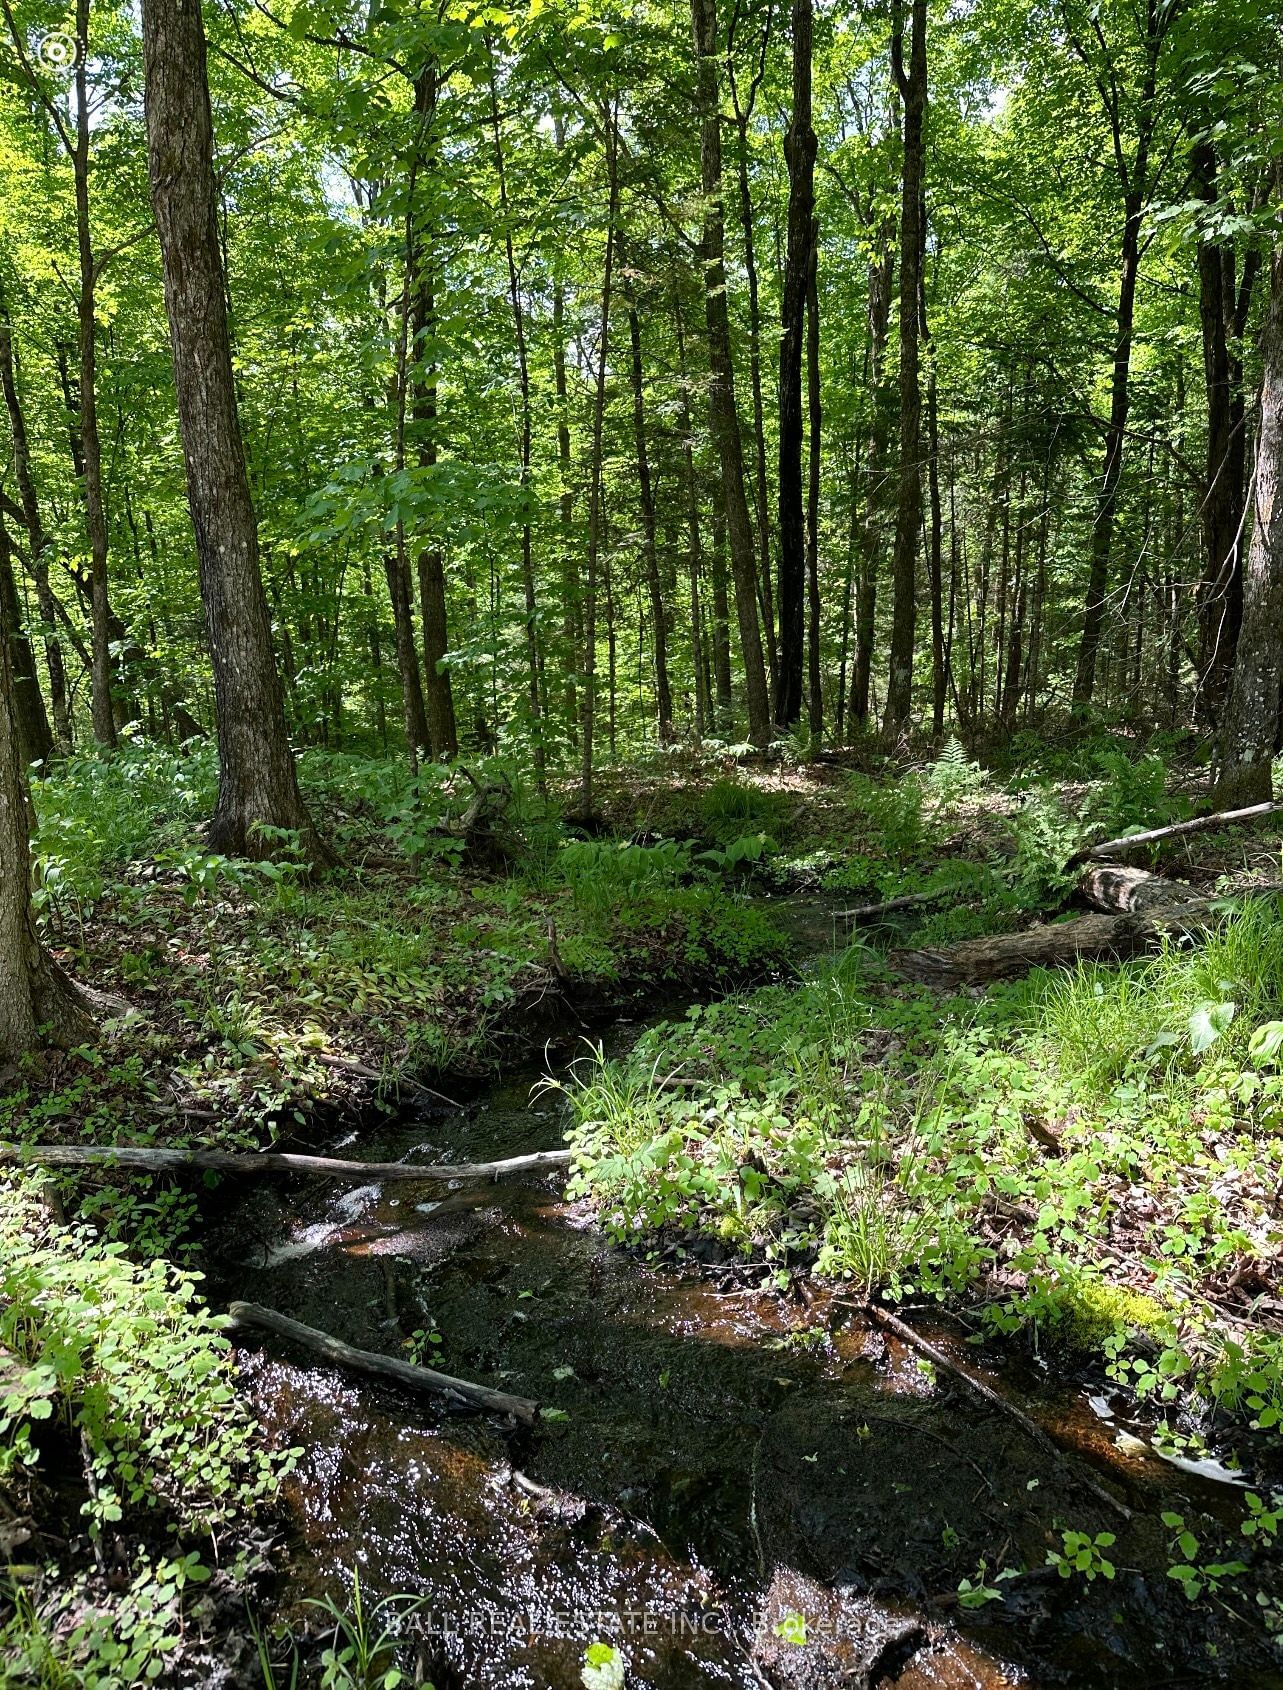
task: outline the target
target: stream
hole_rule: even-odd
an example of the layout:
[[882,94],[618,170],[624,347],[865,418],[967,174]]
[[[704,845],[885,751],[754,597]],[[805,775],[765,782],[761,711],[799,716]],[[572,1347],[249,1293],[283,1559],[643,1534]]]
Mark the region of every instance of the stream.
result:
[[[1162,1508],[1236,1527],[1242,1493],[1225,1470],[1182,1471],[1148,1454],[1100,1386],[1056,1385],[1010,1351],[969,1346],[941,1317],[913,1324],[1051,1431],[1065,1455],[1056,1462],[1015,1422],[864,1319],[832,1288],[779,1298],[700,1262],[651,1267],[609,1243],[552,1178],[449,1193],[436,1186],[349,1187],[302,1179],[237,1195],[213,1242],[212,1292],[264,1304],[361,1347],[401,1354],[413,1333],[441,1335],[419,1349],[427,1364],[535,1399],[554,1413],[528,1432],[353,1377],[248,1336],[240,1353],[245,1388],[274,1441],[304,1451],[284,1491],[293,1522],[277,1598],[287,1619],[317,1627],[307,1597],[348,1598],[355,1568],[367,1606],[394,1592],[422,1599],[410,1622],[423,1676],[439,1690],[575,1690],[591,1643],[611,1642],[627,1659],[629,1685],[685,1690],[715,1687],[937,1686],[995,1690],[1012,1685],[1120,1686],[1141,1672],[1150,1685],[1283,1685],[1263,1632],[1220,1602],[1190,1603],[1170,1579]],[[376,1161],[504,1158],[562,1142],[563,1108],[532,1067],[457,1112],[401,1116],[334,1143],[334,1153]],[[1115,1579],[1062,1579],[1044,1561],[1065,1528],[1117,1533]],[[1005,1567],[1036,1570],[998,1585],[1006,1600],[960,1606],[959,1578],[977,1579],[983,1561],[990,1580]],[[1082,1476],[1113,1490],[1136,1516],[1130,1524],[1103,1505]],[[605,1034],[607,1050],[625,1048],[637,1027],[619,1022]]]

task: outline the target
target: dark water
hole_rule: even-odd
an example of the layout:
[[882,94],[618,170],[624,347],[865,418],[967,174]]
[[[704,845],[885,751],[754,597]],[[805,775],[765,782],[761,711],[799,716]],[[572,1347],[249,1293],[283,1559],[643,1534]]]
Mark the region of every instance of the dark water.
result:
[[[242,1363],[254,1405],[281,1442],[305,1450],[287,1493],[297,1524],[282,1601],[295,1614],[309,1595],[346,1596],[357,1568],[367,1602],[397,1591],[420,1597],[421,1668],[440,1690],[557,1690],[580,1685],[585,1648],[599,1638],[624,1650],[630,1686],[886,1686],[1125,1685],[1141,1672],[1150,1684],[1283,1685],[1261,1629],[1215,1601],[1189,1604],[1171,1580],[1160,1508],[1237,1519],[1234,1488],[1118,1449],[1111,1403],[1060,1389],[936,1336],[1053,1430],[1067,1456],[1055,1462],[1010,1419],[866,1324],[834,1294],[782,1299],[751,1290],[718,1290],[718,1274],[695,1265],[651,1267],[611,1247],[550,1180],[455,1193],[434,1186],[344,1189],[302,1181],[248,1193],[229,1216],[214,1277],[218,1293],[262,1303],[363,1347],[402,1355],[411,1333],[439,1332],[433,1365],[537,1400],[555,1413],[523,1433],[247,1341]],[[454,1160],[503,1156],[559,1144],[564,1126],[554,1097],[532,1098],[529,1072],[459,1114],[395,1122],[342,1145],[344,1156]],[[1042,1563],[1064,1529],[1116,1532],[1114,1581],[1063,1580]],[[957,1585],[985,1562],[990,1577],[1004,1566],[1040,1569],[1003,1587],[1008,1598],[970,1613],[957,1605]],[[1092,1495],[1083,1475],[1113,1488],[1136,1516],[1129,1525]],[[796,1614],[806,1616],[805,1644],[776,1636],[778,1624],[797,1635]]]

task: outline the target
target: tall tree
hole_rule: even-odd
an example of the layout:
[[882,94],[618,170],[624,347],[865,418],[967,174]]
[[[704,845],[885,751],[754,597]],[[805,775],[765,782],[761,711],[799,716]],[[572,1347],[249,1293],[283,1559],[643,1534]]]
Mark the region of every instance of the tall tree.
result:
[[63,651],[56,628],[56,607],[50,579],[51,542],[44,528],[32,472],[25,414],[18,389],[10,322],[4,298],[0,295],[0,381],[10,425],[15,476],[21,505],[22,523],[26,533],[28,567],[36,589],[37,604],[44,627],[44,644],[57,749],[65,756],[72,751],[71,715]]
[[[1283,679],[1283,241],[1273,249],[1269,298],[1261,339],[1263,366],[1256,468],[1253,486],[1253,529],[1244,570],[1242,618],[1229,701],[1222,732],[1216,802],[1223,809],[1269,800],[1272,794],[1272,762],[1278,740]],[[1283,170],[1276,175],[1276,203],[1283,204]]]
[[9,648],[13,687],[13,712],[23,766],[47,761],[53,753],[53,739],[50,730],[33,649],[23,622],[22,609],[14,576],[10,537],[0,515],[0,638]]
[[304,807],[286,729],[281,683],[272,646],[271,623],[260,570],[258,533],[245,462],[231,359],[204,32],[199,0],[146,0],[143,10],[146,118],[152,199],[160,240],[182,443],[214,678],[220,769],[219,796],[209,832],[210,845],[224,852],[262,857],[279,849],[271,829],[298,833],[303,854],[316,867],[333,860]]
[[[1108,138],[1123,214],[1117,304],[1114,312],[1110,404],[1092,526],[1089,575],[1073,687],[1073,703],[1080,708],[1091,702],[1095,690],[1097,663],[1105,617],[1111,558],[1131,399],[1131,364],[1140,260],[1150,240],[1142,232],[1143,218],[1163,172],[1152,158],[1163,111],[1159,93],[1160,60],[1178,7],[1165,0],[1147,0],[1135,11],[1123,7],[1120,31],[1140,28],[1139,42],[1111,40],[1103,29],[1099,7],[1083,14],[1077,0],[1063,0],[1062,13],[1067,43],[1096,88],[1108,127]],[[1133,59],[1140,61],[1136,87],[1128,87]]]
[[779,570],[778,585],[779,647],[775,712],[776,725],[789,728],[800,717],[803,700],[807,550],[802,459],[804,423],[803,362],[809,283],[815,239],[814,167],[817,148],[811,108],[813,14],[811,0],[792,0],[792,114],[784,145],[789,177],[788,227],[779,369],[779,461],[778,492]]
[[41,1043],[68,1047],[88,1037],[92,1026],[87,999],[44,950],[37,934],[31,900],[31,864],[29,830],[29,802],[22,774],[22,747],[14,694],[14,682],[9,640],[0,640],[0,1065],[10,1063]]
[[614,98],[603,107],[608,178],[607,226],[601,289],[601,310],[592,424],[592,448],[585,589],[584,640],[581,703],[581,745],[579,809],[585,821],[593,816],[595,734],[597,710],[597,641],[598,579],[605,524],[603,480],[603,461],[610,318],[616,251],[616,227],[619,203],[618,135],[618,103]]
[[[439,356],[436,290],[437,265],[428,215],[414,207],[412,190],[408,212],[411,230],[414,343],[418,360],[413,409],[418,435],[419,466],[431,472],[439,458]],[[449,626],[443,549],[435,534],[431,543],[420,550],[417,565],[424,651],[425,707],[433,758],[448,760],[458,755],[458,734],[451,676],[446,659],[449,646]],[[436,158],[436,123],[439,75],[435,58],[431,58],[415,81],[415,110],[430,163]],[[532,668],[534,664],[532,582],[526,569],[527,607]],[[518,341],[524,393],[528,393],[523,337]],[[522,333],[519,300],[516,304],[519,337]]]
[[742,441],[736,403],[726,286],[724,210],[718,59],[717,0],[690,0],[697,67],[697,92],[701,131],[701,169],[703,200],[702,262],[710,373],[710,406],[712,430],[719,460],[744,673],[749,736],[754,743],[765,746],[770,736],[770,712],[757,599],[757,575],[751,523],[746,496]]
[[895,0],[892,15],[891,64],[903,105],[903,159],[900,228],[899,305],[899,388],[900,410],[899,463],[892,575],[894,598],[884,730],[891,737],[906,725],[911,710],[916,628],[916,579],[922,507],[921,468],[921,397],[919,377],[920,292],[924,245],[923,204],[927,94],[927,0],[912,0],[910,53],[905,70],[903,2]]
[[635,275],[630,271],[621,245],[622,290],[627,308],[630,342],[630,371],[633,405],[634,440],[638,483],[638,496],[643,525],[642,540],[646,583],[651,612],[656,691],[657,732],[661,742],[673,738],[673,708],[667,645],[668,641],[667,612],[664,601],[657,546],[657,520],[646,429],[644,369]]

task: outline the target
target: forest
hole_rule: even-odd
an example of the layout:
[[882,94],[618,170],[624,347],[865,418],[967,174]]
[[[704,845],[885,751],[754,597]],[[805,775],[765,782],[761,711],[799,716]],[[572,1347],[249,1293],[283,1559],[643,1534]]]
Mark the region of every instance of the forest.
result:
[[1272,0],[480,0],[0,0],[0,1690],[715,1690],[1283,1685],[1283,797],[1283,10]]

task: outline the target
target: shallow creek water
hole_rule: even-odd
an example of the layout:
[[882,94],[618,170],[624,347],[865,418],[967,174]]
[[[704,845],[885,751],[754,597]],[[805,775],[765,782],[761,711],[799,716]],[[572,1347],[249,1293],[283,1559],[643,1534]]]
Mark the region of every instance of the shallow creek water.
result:
[[[363,1381],[247,1337],[241,1360],[252,1402],[276,1438],[305,1451],[287,1490],[296,1524],[281,1599],[288,1614],[310,1595],[345,1597],[357,1567],[367,1603],[396,1591],[420,1597],[421,1668],[439,1690],[572,1690],[592,1641],[613,1641],[628,1658],[630,1684],[682,1690],[716,1686],[925,1686],[1122,1685],[1142,1671],[1150,1684],[1282,1685],[1260,1633],[1219,1604],[1189,1605],[1169,1579],[1160,1508],[1234,1518],[1234,1486],[1119,1449],[1114,1404],[1043,1384],[1032,1370],[964,1346],[946,1329],[930,1335],[1045,1425],[1066,1453],[1054,1462],[1014,1422],[868,1324],[832,1292],[785,1300],[757,1291],[720,1292],[706,1267],[649,1267],[607,1244],[588,1216],[547,1180],[450,1193],[434,1186],[341,1188],[311,1180],[246,1192],[222,1227],[211,1275],[217,1294],[260,1302],[362,1347],[398,1353],[414,1331],[439,1331],[441,1368],[533,1398],[561,1413],[526,1433]],[[554,1096],[531,1097],[534,1072],[518,1075],[461,1112],[391,1122],[333,1147],[345,1156],[442,1161],[507,1156],[560,1143],[564,1124]],[[1065,1581],[1041,1566],[1063,1527],[1117,1533],[1115,1581]],[[1005,1586],[1008,1600],[968,1612],[957,1605],[957,1583],[981,1563],[1042,1569]],[[1115,1490],[1136,1518],[1115,1517],[1082,1482],[1085,1473]]]

